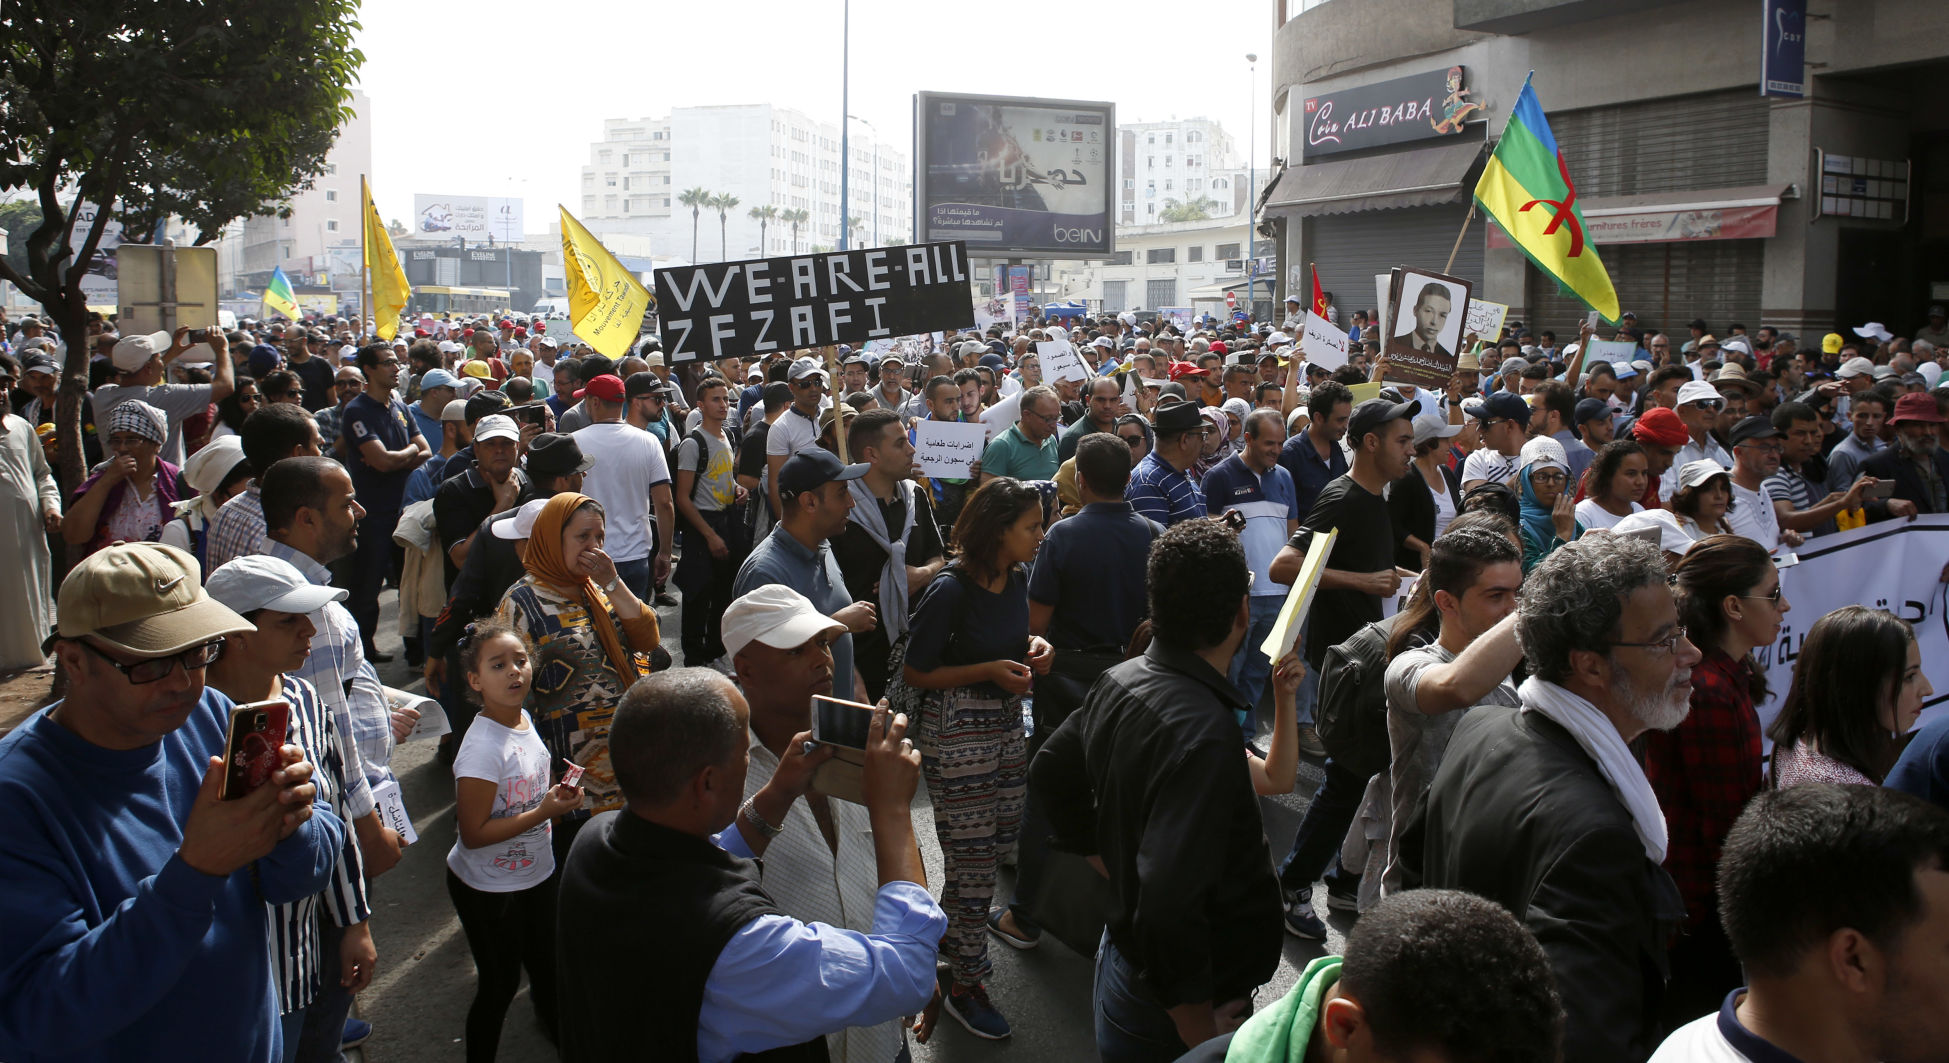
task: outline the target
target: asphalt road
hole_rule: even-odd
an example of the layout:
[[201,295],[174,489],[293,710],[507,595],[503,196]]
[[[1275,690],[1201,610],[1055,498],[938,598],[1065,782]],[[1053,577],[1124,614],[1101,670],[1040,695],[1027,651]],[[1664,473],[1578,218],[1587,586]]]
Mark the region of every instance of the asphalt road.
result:
[[[358,1012],[375,1028],[362,1058],[383,1063],[463,1059],[463,1028],[474,985],[472,961],[445,888],[445,857],[455,838],[452,778],[436,757],[434,742],[415,742],[397,748],[392,764],[419,837],[398,866],[375,882],[373,932],[379,958],[374,983],[359,997]],[[995,1043],[974,1037],[944,1015],[929,1044],[911,1046],[919,1063],[957,1063],[995,1059],[1070,1061],[1095,1057],[1090,1003],[1093,963],[1047,936],[1036,950],[1021,952],[994,941],[991,996],[1016,1031],[1011,1039]],[[1319,764],[1302,759],[1296,794],[1261,801],[1274,854],[1282,857],[1308,801],[1322,778]],[[1349,919],[1336,913],[1329,918],[1330,938],[1322,944],[1282,935],[1283,959],[1274,980],[1258,993],[1261,1006],[1283,994],[1310,960],[1341,947]],[[555,1057],[533,1018],[524,984],[504,1025],[499,1058],[512,1061],[544,1061]],[[396,595],[388,590],[382,598],[382,647],[397,657],[379,669],[388,685],[416,689],[417,675],[405,667],[395,631]],[[930,882],[942,881],[941,853],[934,840],[925,787],[915,800],[914,815]],[[1013,896],[1013,872],[1004,868],[997,897]],[[665,631],[676,631],[675,610],[663,609]],[[347,1054],[359,1063],[361,1052]]]

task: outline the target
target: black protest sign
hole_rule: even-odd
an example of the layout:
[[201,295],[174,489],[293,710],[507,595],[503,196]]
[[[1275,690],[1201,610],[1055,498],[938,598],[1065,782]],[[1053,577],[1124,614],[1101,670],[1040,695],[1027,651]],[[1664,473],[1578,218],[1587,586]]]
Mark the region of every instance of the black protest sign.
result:
[[671,362],[755,355],[839,344],[861,344],[872,340],[973,326],[971,274],[963,242],[940,242],[662,269],[654,277],[661,341]]

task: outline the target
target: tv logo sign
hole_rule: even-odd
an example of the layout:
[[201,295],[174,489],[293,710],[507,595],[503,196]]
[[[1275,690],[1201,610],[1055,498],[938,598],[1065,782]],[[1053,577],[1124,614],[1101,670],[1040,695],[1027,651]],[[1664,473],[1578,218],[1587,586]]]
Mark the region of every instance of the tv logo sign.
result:
[[1761,82],[1761,95],[1785,98],[1803,98],[1805,94],[1805,36],[1806,0],[1764,0],[1763,48]]
[[1053,230],[1053,240],[1058,243],[1100,244],[1103,239],[1103,230],[1077,227],[1062,228],[1058,227]]

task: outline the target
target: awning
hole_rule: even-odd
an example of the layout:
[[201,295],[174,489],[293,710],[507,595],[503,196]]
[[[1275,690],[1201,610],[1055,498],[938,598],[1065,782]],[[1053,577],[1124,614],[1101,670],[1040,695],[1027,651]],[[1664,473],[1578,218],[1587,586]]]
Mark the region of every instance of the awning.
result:
[[[1596,244],[1648,243],[1708,240],[1769,238],[1775,235],[1778,207],[1789,185],[1780,184],[1614,197],[1583,198],[1580,203],[1587,236]],[[1515,245],[1499,227],[1490,224],[1488,247],[1507,248]]]
[[1267,204],[1267,213],[1276,216],[1301,217],[1457,203],[1466,198],[1471,171],[1484,151],[1484,143],[1472,140],[1365,157],[1287,168]]

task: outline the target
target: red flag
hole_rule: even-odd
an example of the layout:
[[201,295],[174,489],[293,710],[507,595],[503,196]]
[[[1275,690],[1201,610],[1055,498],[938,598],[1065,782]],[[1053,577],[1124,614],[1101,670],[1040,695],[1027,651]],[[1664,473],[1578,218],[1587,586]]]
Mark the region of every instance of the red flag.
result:
[[1312,288],[1312,312],[1323,318],[1327,317],[1328,305],[1318,276],[1316,264],[1311,264]]

